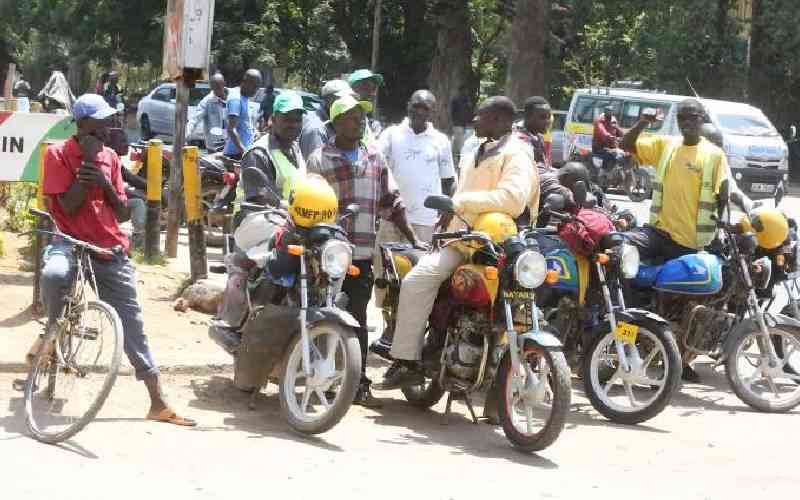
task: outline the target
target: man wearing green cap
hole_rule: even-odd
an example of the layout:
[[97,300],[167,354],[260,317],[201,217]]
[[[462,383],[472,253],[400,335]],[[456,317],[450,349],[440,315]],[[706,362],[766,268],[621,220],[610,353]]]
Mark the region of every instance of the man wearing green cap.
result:
[[[360,69],[353,72],[348,78],[348,82],[353,91],[356,93],[360,101],[367,102],[373,106],[378,92],[379,87],[383,85],[384,80],[382,75],[375,73],[368,69]],[[379,131],[376,130],[376,123],[368,117],[366,117],[363,138],[364,142],[371,144],[376,140]],[[372,109],[366,112],[371,113]]]
[[319,174],[327,180],[337,194],[340,212],[351,203],[358,203],[360,208],[358,214],[345,220],[343,225],[348,234],[348,239],[354,245],[353,264],[361,270],[358,276],[347,276],[341,288],[349,297],[348,311],[361,323],[357,333],[362,353],[362,368],[361,385],[353,404],[376,407],[381,403],[370,395],[370,381],[366,376],[367,335],[366,312],[372,293],[373,278],[372,267],[373,252],[376,238],[376,224],[378,216],[395,224],[400,231],[415,247],[426,248],[418,239],[406,218],[405,206],[384,157],[374,145],[366,144],[362,138],[366,113],[373,108],[369,102],[357,101],[353,96],[344,96],[335,101],[331,107],[330,115],[335,134],[328,143],[314,152],[308,160],[308,172]]
[[298,93],[291,91],[284,91],[274,99],[272,111],[272,130],[260,138],[244,155],[242,161],[242,168],[254,167],[263,171],[269,181],[268,190],[261,186],[248,186],[242,178],[242,186],[246,200],[254,203],[278,205],[282,199],[286,199],[296,178],[305,174],[305,162],[297,141],[300,133],[305,112],[303,101]]

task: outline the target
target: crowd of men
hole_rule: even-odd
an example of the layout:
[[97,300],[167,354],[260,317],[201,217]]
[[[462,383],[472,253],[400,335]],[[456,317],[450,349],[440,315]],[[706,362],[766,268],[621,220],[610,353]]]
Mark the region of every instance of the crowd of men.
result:
[[[341,209],[357,201],[361,209],[348,224],[350,241],[354,246],[353,263],[361,272],[345,279],[343,289],[349,296],[348,309],[361,325],[357,332],[366,371],[368,350],[366,312],[380,263],[375,261],[376,245],[389,241],[404,241],[426,250],[436,229],[456,230],[487,212],[503,212],[527,225],[536,223],[543,197],[555,191],[570,196],[562,181],[565,175],[580,176],[583,167],[569,164],[554,171],[546,138],[552,110],[544,98],[535,96],[522,103],[522,123],[516,123],[519,107],[507,97],[494,95],[481,103],[473,114],[462,94],[450,104],[454,127],[453,140],[435,127],[431,119],[439,103],[431,92],[422,88],[409,96],[406,119],[381,131],[370,115],[383,77],[367,69],[353,71],[347,80],[328,80],[321,89],[323,106],[308,112],[301,96],[293,91],[272,92],[271,107],[259,126],[249,104],[263,80],[259,70],[247,70],[238,87],[227,89],[222,74],[211,77],[211,92],[202,101],[190,127],[203,126],[208,146],[224,141],[224,153],[264,172],[269,187],[242,185],[247,200],[276,204],[288,198],[293,184],[305,174],[322,176],[337,194]],[[698,250],[708,243],[707,211],[727,171],[724,153],[700,136],[704,110],[699,102],[690,100],[678,105],[678,121],[683,137],[681,142],[657,136],[638,137],[655,117],[645,116],[621,140],[623,147],[657,169],[651,224],[631,238],[645,256],[672,256]],[[115,109],[102,95],[85,94],[72,107],[78,135],[47,150],[44,192],[55,220],[66,233],[100,246],[129,248],[129,241],[118,225],[131,216],[120,159],[114,150],[104,145]],[[368,349],[394,362],[378,388],[389,389],[422,383],[421,350],[427,320],[439,287],[465,259],[461,254],[447,247],[426,254],[402,281],[395,338],[381,338]],[[134,269],[125,251],[112,259],[94,259],[99,296],[118,311],[124,326],[124,350],[152,398],[147,418],[182,425],[195,425],[192,420],[181,416],[164,401],[154,359],[144,334],[141,306],[137,300]],[[45,249],[42,286],[50,324],[56,319],[73,266],[70,248],[57,242]],[[428,195],[451,195],[457,218],[442,217],[422,204]],[[382,403],[371,394],[371,383],[364,370],[355,403],[374,408]],[[235,287],[227,287],[225,303],[241,303]],[[476,135],[459,148],[466,125],[473,125]],[[235,326],[223,307],[218,319]],[[616,143],[619,134],[612,132],[601,138]],[[460,160],[454,165],[454,148]]]

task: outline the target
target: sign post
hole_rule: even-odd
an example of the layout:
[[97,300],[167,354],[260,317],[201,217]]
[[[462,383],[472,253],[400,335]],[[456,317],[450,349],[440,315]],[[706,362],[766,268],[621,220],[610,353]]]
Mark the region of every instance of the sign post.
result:
[[[183,184],[183,149],[185,145],[189,92],[195,81],[202,78],[208,69],[212,30],[213,26],[214,0],[168,0],[165,24],[163,65],[165,79],[176,81],[176,125],[169,185],[168,221],[165,248],[168,257],[173,258],[177,256],[177,242],[182,204]],[[190,236],[190,252],[194,252],[194,245]]]

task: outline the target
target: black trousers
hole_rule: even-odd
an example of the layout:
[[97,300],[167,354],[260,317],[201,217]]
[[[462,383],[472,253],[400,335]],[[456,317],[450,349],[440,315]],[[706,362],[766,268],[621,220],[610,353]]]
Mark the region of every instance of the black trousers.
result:
[[651,225],[647,224],[643,227],[625,234],[628,241],[638,248],[640,255],[642,259],[654,263],[661,263],[684,255],[697,253],[697,250],[680,245],[674,241],[668,233]]
[[367,310],[368,304],[371,298],[374,279],[371,260],[359,260],[352,263],[359,268],[360,272],[359,276],[355,277],[348,275],[345,279],[342,286],[342,291],[347,294],[349,301],[347,309],[350,314],[359,322],[360,326],[356,331],[361,350],[362,358],[362,369],[361,382],[369,385],[370,381],[366,376],[366,366],[368,347],[367,314]]

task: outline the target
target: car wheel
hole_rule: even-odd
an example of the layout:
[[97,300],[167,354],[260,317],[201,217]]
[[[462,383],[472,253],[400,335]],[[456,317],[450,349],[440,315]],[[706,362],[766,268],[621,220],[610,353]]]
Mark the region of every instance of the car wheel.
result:
[[143,115],[140,120],[140,130],[141,140],[147,141],[153,138],[153,135],[149,119],[147,115]]

